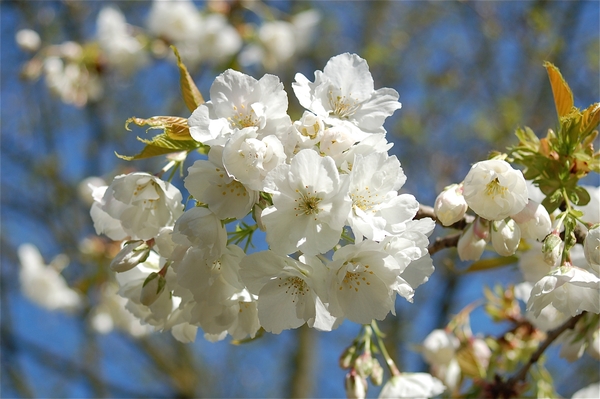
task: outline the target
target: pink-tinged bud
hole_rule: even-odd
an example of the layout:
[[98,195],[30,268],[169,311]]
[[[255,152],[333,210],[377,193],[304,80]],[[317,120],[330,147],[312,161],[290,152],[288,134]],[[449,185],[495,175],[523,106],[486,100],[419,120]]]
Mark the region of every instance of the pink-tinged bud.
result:
[[559,261],[561,253],[562,243],[559,233],[555,231],[544,239],[542,246],[542,252],[544,256],[544,261],[548,264],[552,266],[556,265]]
[[142,240],[134,240],[126,243],[121,250],[112,261],[110,265],[111,270],[118,272],[124,272],[130,270],[147,259],[151,248]]
[[519,226],[523,238],[535,239],[536,240],[541,241],[551,232],[552,224],[550,216],[545,207],[530,198],[528,203],[524,209],[511,217]]
[[357,373],[353,368],[349,373],[346,374],[345,381],[345,385],[346,395],[348,399],[364,399],[366,396],[367,388],[367,384],[366,380]]
[[377,386],[381,385],[383,381],[384,370],[377,359],[373,358],[372,373],[371,371],[370,379],[373,384]]
[[[459,258],[464,261],[469,260],[478,260],[482,255],[486,245],[487,241],[487,234],[483,234],[485,230],[482,227],[478,218],[474,223],[470,225],[463,233],[459,239],[457,247]],[[486,238],[480,238],[481,235],[485,236]],[[475,234],[476,230],[479,234]]]
[[373,358],[370,353],[363,353],[355,360],[354,368],[362,377],[366,377],[370,375],[372,371],[373,365]]
[[158,298],[164,290],[166,284],[166,280],[160,273],[152,272],[146,279],[143,284],[140,297],[140,301],[143,305],[147,306],[151,306]]
[[600,226],[597,226],[589,230],[584,242],[584,254],[587,261],[591,269],[595,271],[596,273],[600,273]]
[[497,253],[502,256],[508,256],[513,255],[516,251],[520,242],[521,234],[519,227],[513,219],[504,219],[506,220],[497,221],[492,223],[491,238],[492,245]]
[[462,194],[462,185],[454,184],[444,189],[438,196],[435,202],[434,209],[436,217],[444,226],[449,226],[457,222],[463,218],[468,208],[468,206]]

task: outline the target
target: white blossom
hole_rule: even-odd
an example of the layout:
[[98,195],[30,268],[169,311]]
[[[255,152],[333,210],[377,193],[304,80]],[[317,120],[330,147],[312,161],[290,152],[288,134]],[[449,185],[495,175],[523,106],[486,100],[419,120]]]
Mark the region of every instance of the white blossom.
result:
[[348,223],[351,227],[355,237],[360,240],[363,236],[369,239],[380,241],[387,235],[392,234],[394,226],[412,219],[418,210],[419,204],[413,196],[408,194],[398,195],[398,191],[406,181],[406,177],[403,172],[399,162],[395,156],[389,156],[384,153],[375,153],[364,157],[358,155],[355,159],[352,171],[349,176],[349,194],[352,201],[352,210],[348,217]]
[[575,267],[563,266],[544,277],[536,283],[532,290],[531,295],[527,304],[527,309],[533,311],[536,316],[540,315],[541,310],[549,304],[551,304],[558,310],[566,314],[574,316],[584,311],[588,311],[594,313],[600,313],[600,279],[593,274],[585,270]]
[[229,175],[246,186],[251,190],[261,191],[263,188],[263,181],[268,172],[286,161],[286,156],[283,145],[279,139],[274,135],[268,135],[262,138],[258,138],[258,133],[253,129],[243,129],[232,135],[223,148],[223,164]]
[[585,258],[590,268],[598,275],[600,272],[600,226],[596,226],[596,227],[589,230],[584,242],[584,250]]
[[426,373],[402,373],[399,375],[392,376],[388,382],[384,386],[379,395],[379,399],[388,399],[409,398],[413,399],[422,398],[429,398],[443,393],[446,389],[443,383],[436,378]]
[[79,293],[69,287],[65,279],[59,272],[68,265],[68,258],[64,255],[59,255],[49,264],[45,263],[37,247],[32,244],[23,244],[18,247],[18,253],[19,261],[21,266],[19,270],[19,279],[21,290],[26,297],[40,306],[50,310],[74,311],[82,305],[82,299]]
[[323,71],[316,71],[314,83],[310,82],[304,75],[297,73],[292,87],[301,105],[322,118],[328,124],[336,126],[343,125],[351,130],[358,140],[365,137],[365,133],[385,133],[383,126],[385,119],[402,106],[398,101],[399,94],[391,88],[385,88],[374,90],[374,82],[366,61],[355,54],[345,53],[331,58],[327,63]]
[[156,236],[161,228],[173,225],[183,210],[182,197],[180,191],[173,185],[147,173],[136,172],[130,174],[117,176],[106,190],[101,202],[101,209],[112,218],[119,220],[122,228],[131,238],[136,239],[148,240]]
[[211,261],[220,257],[225,249],[227,241],[227,233],[220,220],[213,212],[208,209],[201,207],[195,207],[186,211],[176,222],[174,228],[172,237],[174,242],[180,245],[187,246],[194,246],[203,252],[203,258]]
[[284,141],[291,128],[291,120],[287,113],[288,102],[287,95],[278,77],[268,74],[257,80],[240,72],[229,69],[217,77],[210,88],[210,100],[201,105],[193,112],[188,121],[191,135],[195,140],[211,146],[222,145],[239,129],[250,128],[256,129],[259,139],[269,135],[275,135]]
[[346,318],[354,322],[362,324],[368,324],[374,319],[383,320],[389,312],[394,312],[395,297],[398,286],[398,277],[402,270],[396,259],[384,250],[384,245],[370,240],[366,240],[355,244],[349,244],[337,250],[328,266],[330,270],[329,275],[329,310],[333,316]]
[[326,252],[338,243],[346,218],[350,210],[350,200],[347,193],[347,181],[341,178],[331,157],[321,157],[315,151],[306,149],[301,151],[293,157],[291,164],[283,164],[269,172],[265,180],[265,190],[272,195],[273,205],[264,209],[261,218],[267,232],[266,239],[273,250],[282,254],[289,254],[299,250],[308,255],[314,255]]
[[258,316],[261,324],[265,330],[277,334],[286,329],[296,328],[306,323],[310,326],[322,330],[331,330],[335,320],[325,309],[322,298],[326,298],[326,269],[322,262],[315,258],[301,256],[298,261],[286,256],[279,255],[271,251],[263,251],[246,256],[242,261],[240,273],[250,292],[258,296]]
[[253,190],[243,184],[229,175],[222,163],[222,157],[223,149],[217,146],[211,148],[208,155],[208,160],[197,160],[193,165],[188,168],[188,174],[183,183],[193,197],[198,201],[207,205],[210,210],[220,219],[234,218],[241,219],[249,213],[255,203],[258,201],[259,195],[258,191]]
[[501,160],[488,160],[476,163],[472,166],[463,183],[463,194],[466,202],[473,211],[483,218],[490,220],[500,220],[518,213],[525,207],[528,201],[527,187],[522,172],[512,168],[508,162]]
[[21,29],[16,33],[15,38],[16,42],[21,49],[25,51],[31,52],[35,52],[40,48],[41,44],[41,39],[39,35],[36,31],[29,29]]
[[115,67],[125,74],[129,74],[145,64],[148,60],[147,56],[144,52],[143,47],[139,40],[131,34],[130,28],[126,22],[125,17],[118,8],[110,6],[104,6],[99,13],[96,22],[98,43],[109,65]]

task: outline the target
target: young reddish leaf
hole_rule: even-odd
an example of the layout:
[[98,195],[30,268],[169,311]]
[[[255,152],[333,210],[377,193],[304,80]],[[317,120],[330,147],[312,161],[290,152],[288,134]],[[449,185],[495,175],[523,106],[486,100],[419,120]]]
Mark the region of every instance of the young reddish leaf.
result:
[[570,113],[574,105],[574,101],[572,92],[567,83],[562,76],[558,68],[548,61],[543,64],[547,71],[551,85],[556,108],[559,118],[562,118]]
[[163,133],[152,138],[152,140],[146,140],[138,137],[138,140],[146,144],[146,145],[141,152],[133,156],[126,156],[115,153],[119,158],[130,161],[148,158],[181,151],[190,151],[200,147],[201,144],[193,140],[174,140]]
[[192,112],[200,105],[204,102],[203,98],[200,92],[182,61],[179,53],[175,46],[171,46],[175,54],[180,73],[180,84],[184,102],[190,111]]
[[138,126],[150,126],[149,129],[163,129],[165,134],[170,138],[174,140],[181,140],[185,141],[193,139],[190,134],[188,124],[186,118],[171,116],[156,116],[146,119],[133,117],[126,120],[125,129],[130,130],[128,126],[131,122]]

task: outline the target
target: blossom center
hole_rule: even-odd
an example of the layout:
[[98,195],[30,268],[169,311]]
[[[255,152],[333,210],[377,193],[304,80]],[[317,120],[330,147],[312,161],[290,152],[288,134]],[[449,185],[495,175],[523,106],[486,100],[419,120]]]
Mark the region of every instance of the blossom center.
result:
[[[366,192],[360,193],[358,188],[355,189],[356,192],[350,194],[354,207],[359,208],[365,212],[374,210],[375,203],[372,198],[373,196],[367,186],[365,189]],[[375,196],[379,196],[376,193]]]
[[[277,285],[281,288],[285,289],[285,293],[292,296],[296,296],[300,295],[304,296],[309,290],[304,280],[298,277],[289,277],[285,280],[279,277],[280,283]],[[296,302],[296,299],[293,299],[292,302]]]
[[359,106],[358,102],[354,98],[339,95],[335,96],[331,90],[328,93],[329,104],[331,108],[334,115],[341,119],[347,119],[353,115],[357,110]]
[[302,195],[299,199],[293,200],[298,204],[293,208],[297,212],[295,216],[299,216],[300,214],[309,215],[318,214],[320,210],[318,206],[322,199],[317,196],[316,192],[312,194],[306,194]]
[[368,265],[363,265],[359,263],[355,263],[352,261],[345,261],[344,264],[346,271],[346,273],[339,288],[341,292],[344,288],[358,292],[361,284],[362,283],[370,286],[370,282],[368,280],[369,275],[373,275],[375,273],[373,271],[369,270],[370,266]]
[[504,197],[508,189],[500,184],[498,178],[495,178],[495,179],[491,181],[487,185],[485,191],[486,195],[487,195],[493,198],[498,195]]
[[249,113],[243,103],[241,106],[242,111],[239,111],[237,106],[233,105],[233,116],[227,118],[233,128],[243,129],[249,127],[258,127],[259,125],[255,111],[251,108]]

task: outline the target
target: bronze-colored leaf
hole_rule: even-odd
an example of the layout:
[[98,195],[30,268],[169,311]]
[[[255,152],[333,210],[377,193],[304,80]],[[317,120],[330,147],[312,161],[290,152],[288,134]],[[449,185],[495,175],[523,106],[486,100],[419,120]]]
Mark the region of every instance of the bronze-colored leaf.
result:
[[138,126],[150,126],[150,129],[163,129],[165,134],[167,134],[172,140],[193,140],[190,134],[188,124],[186,118],[171,116],[156,116],[146,119],[134,117],[127,119],[125,126],[127,130],[130,130],[128,126],[131,122]]
[[146,145],[141,152],[133,156],[126,156],[115,153],[119,158],[130,161],[148,158],[182,151],[190,151],[196,149],[202,145],[194,140],[174,140],[165,134],[164,133],[154,137],[150,140],[146,140],[138,137],[138,140],[146,144]]
[[574,106],[574,101],[572,92],[567,83],[564,79],[558,68],[548,61],[543,64],[547,71],[551,85],[556,108],[559,118],[561,118],[569,114]]
[[180,73],[180,84],[184,102],[190,111],[192,112],[200,105],[205,102],[200,92],[182,61],[179,53],[175,46],[171,46],[175,54]]

